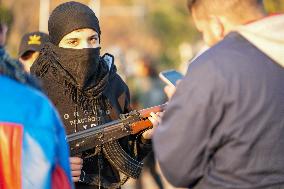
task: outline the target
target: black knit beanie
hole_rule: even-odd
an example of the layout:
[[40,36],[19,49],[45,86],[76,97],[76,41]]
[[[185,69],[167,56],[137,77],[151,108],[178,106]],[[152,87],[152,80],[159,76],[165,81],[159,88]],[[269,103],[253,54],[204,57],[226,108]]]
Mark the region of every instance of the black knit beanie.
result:
[[72,2],[67,2],[60,5],[55,8],[51,14],[49,18],[48,25],[49,34],[50,38],[50,42],[54,44],[54,45],[58,45],[62,38],[67,34],[75,30],[86,28],[90,28],[95,30],[98,34],[100,37],[101,32],[100,30],[99,21],[94,12],[87,6],[78,2],[70,1]]

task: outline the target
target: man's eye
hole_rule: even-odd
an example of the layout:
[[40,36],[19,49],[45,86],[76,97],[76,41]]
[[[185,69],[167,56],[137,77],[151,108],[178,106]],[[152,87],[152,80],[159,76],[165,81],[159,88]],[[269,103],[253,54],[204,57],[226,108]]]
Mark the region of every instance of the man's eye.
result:
[[97,43],[97,42],[99,38],[97,37],[93,37],[90,39],[91,43]]
[[77,46],[78,45],[78,41],[76,40],[68,40],[67,43],[68,45],[73,46]]

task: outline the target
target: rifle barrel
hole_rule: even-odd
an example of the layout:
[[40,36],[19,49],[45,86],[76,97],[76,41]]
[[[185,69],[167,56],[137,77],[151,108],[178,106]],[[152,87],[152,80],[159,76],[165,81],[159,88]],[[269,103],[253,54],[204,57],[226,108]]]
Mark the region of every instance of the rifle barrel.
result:
[[101,132],[106,128],[108,128],[112,126],[113,125],[117,125],[121,123],[121,120],[116,120],[109,122],[102,125],[96,126],[92,128],[85,130],[73,133],[69,135],[67,135],[67,141],[70,142],[80,139],[84,137],[93,136],[91,135],[97,134]]
[[165,104],[154,106],[149,108],[143,109],[139,111],[138,111],[143,118],[145,118],[150,117],[150,113],[153,112],[159,112],[164,111],[167,105],[167,103],[163,103]]

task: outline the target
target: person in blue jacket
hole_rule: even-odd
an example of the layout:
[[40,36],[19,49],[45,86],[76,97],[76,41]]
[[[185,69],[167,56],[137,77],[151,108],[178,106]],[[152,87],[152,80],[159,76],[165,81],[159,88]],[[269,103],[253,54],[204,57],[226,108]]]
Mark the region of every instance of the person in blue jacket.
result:
[[69,163],[69,155],[68,146],[65,139],[66,135],[64,129],[57,113],[50,101],[39,91],[35,81],[21,69],[20,63],[14,60],[10,59],[3,50],[0,59],[0,189],[7,189],[69,189],[73,188]]

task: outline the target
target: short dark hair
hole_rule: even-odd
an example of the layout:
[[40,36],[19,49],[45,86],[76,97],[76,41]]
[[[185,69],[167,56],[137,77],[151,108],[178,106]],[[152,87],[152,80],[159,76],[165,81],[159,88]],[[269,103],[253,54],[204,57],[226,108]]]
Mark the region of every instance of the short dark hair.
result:
[[[229,17],[233,19],[236,19],[241,20],[246,18],[248,14],[252,14],[251,10],[264,10],[263,0],[187,0],[187,6],[190,12],[193,8],[198,10],[199,14],[208,15],[213,14],[217,14]],[[247,10],[247,15],[246,13]]]
[[[205,2],[206,2],[206,3],[210,1],[198,0],[187,0],[187,7],[190,9],[194,6],[199,3],[201,4]],[[254,3],[252,4],[259,5],[263,5],[263,0],[233,0],[237,3],[247,2],[251,4]],[[233,1],[231,0],[220,0],[219,2],[221,3],[228,2],[229,2],[229,3]],[[212,2],[214,2],[214,0],[209,0]]]

